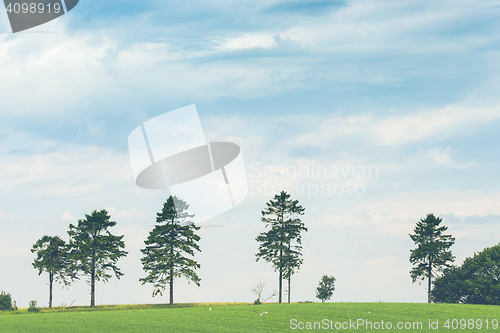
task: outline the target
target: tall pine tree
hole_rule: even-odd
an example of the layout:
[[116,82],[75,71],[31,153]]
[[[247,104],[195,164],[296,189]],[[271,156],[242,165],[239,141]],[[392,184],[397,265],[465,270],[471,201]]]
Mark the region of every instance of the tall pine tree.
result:
[[256,255],[256,261],[263,259],[267,262],[272,263],[274,269],[279,272],[279,303],[282,303],[282,282],[285,277],[288,281],[288,302],[290,302],[291,277],[300,267],[302,263],[301,252],[301,232],[308,230],[301,221],[299,216],[304,214],[305,209],[298,204],[298,200],[292,200],[290,195],[282,190],[281,193],[277,194],[267,204],[266,209],[261,212],[262,215],[261,220],[269,230],[261,233],[256,237],[256,241],[260,243],[258,251]]
[[414,265],[410,272],[413,284],[419,279],[422,280],[428,279],[428,303],[431,303],[431,279],[435,277],[437,272],[441,272],[445,269],[450,267],[455,258],[449,249],[454,243],[455,239],[450,235],[442,234],[449,228],[446,226],[440,226],[442,219],[431,214],[427,214],[426,218],[417,222],[414,230],[414,234],[409,235],[417,246],[417,248],[410,251],[410,257],[409,261]]
[[70,224],[68,233],[70,237],[70,257],[73,261],[76,270],[81,270],[85,275],[89,275],[90,279],[91,295],[91,307],[95,307],[95,285],[96,281],[100,281],[107,282],[113,276],[109,273],[110,269],[119,280],[123,274],[116,264],[119,259],[126,256],[129,252],[123,251],[124,247],[123,236],[118,236],[112,235],[108,228],[115,226],[116,222],[110,220],[110,216],[105,209],[98,211],[94,211],[89,215],[85,214],[85,219],[79,220],[76,226]]
[[174,282],[175,278],[185,276],[188,282],[193,281],[198,287],[201,281],[195,271],[200,265],[191,258],[195,255],[195,251],[201,252],[197,243],[201,238],[194,233],[201,228],[195,226],[190,219],[195,215],[189,215],[187,212],[189,205],[184,201],[176,197],[170,196],[164,204],[161,212],[157,213],[156,223],[158,223],[150,233],[145,243],[146,247],[140,251],[145,255],[141,260],[144,270],[149,274],[144,278],[139,279],[143,284],[148,283],[154,284],[153,296],[160,294],[166,289],[168,284],[170,295],[169,303],[173,305]]

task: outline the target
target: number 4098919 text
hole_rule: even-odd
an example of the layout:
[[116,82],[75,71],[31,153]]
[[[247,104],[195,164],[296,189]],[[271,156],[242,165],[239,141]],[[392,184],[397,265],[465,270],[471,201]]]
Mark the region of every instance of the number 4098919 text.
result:
[[9,14],[12,13],[33,13],[31,14],[38,13],[45,13],[43,12],[52,13],[59,13],[61,10],[61,5],[58,3],[51,4],[51,3],[46,4],[42,3],[14,3],[16,4],[9,3],[7,7],[6,6],[6,10]]

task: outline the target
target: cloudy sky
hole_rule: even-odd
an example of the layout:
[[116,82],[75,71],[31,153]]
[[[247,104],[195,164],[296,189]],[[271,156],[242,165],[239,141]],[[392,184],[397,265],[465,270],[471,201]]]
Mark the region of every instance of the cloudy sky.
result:
[[[118,225],[112,231],[124,236],[129,256],[119,262],[125,277],[97,285],[96,304],[156,303],[167,302],[167,297],[151,297],[152,286],[139,284],[143,275],[140,250],[167,195],[164,191],[146,190],[135,186],[126,143],[131,131],[149,118],[195,103],[208,139],[240,144],[247,169],[250,195],[237,208],[204,222],[199,259],[201,288],[178,279],[175,292],[175,302],[253,302],[252,285],[266,283],[264,296],[277,289],[278,277],[269,264],[255,261],[256,235],[265,230],[259,216],[267,201],[283,187],[306,208],[303,220],[309,230],[303,237],[304,264],[292,280],[292,301],[315,300],[315,288],[323,274],[336,276],[336,290],[331,301],[388,302],[426,302],[426,286],[411,283],[409,253],[414,246],[409,236],[416,222],[430,212],[442,217],[456,241],[452,249],[459,263],[477,251],[500,242],[500,102],[498,91],[500,84],[500,1],[374,1],[256,0],[248,1],[82,0],[71,12],[50,23],[12,35],[5,10],[0,13],[0,288],[12,294],[20,307],[36,298],[43,307],[48,303],[47,276],[32,268],[31,246],[43,235],[58,235],[67,240],[67,227],[95,209],[107,208]],[[89,304],[89,292],[85,276],[68,289],[55,288],[54,304]]]

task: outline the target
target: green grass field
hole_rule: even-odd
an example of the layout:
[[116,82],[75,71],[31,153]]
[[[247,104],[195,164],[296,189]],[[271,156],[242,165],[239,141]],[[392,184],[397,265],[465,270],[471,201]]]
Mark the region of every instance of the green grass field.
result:
[[[386,332],[390,331],[425,332],[500,332],[500,306],[445,304],[371,303],[320,303],[268,304],[258,305],[217,303],[219,304],[182,304],[172,307],[163,305],[100,306],[95,309],[83,307],[44,309],[39,313],[28,313],[25,309],[10,313],[0,313],[0,332],[282,332],[299,331]],[[434,323],[438,321],[439,329],[429,329],[429,320]],[[448,318],[450,328],[444,327]],[[397,328],[399,322],[402,329]],[[389,322],[392,328],[388,329]]]

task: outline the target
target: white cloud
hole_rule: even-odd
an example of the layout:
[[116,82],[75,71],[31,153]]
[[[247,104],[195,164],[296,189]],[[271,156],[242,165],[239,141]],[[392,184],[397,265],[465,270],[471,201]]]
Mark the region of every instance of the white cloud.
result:
[[143,210],[130,210],[127,209],[116,212],[113,212],[113,214],[116,214],[116,218],[126,218],[130,219],[139,217],[144,218],[150,212]]
[[126,251],[133,251],[138,252],[140,248],[144,248],[144,242],[148,236],[149,228],[137,224],[131,223],[121,223],[115,227],[115,231],[114,234],[119,235],[124,235],[124,241],[126,245]]
[[14,258],[24,256],[29,252],[30,245],[25,240],[25,236],[19,235],[15,235],[9,234],[11,235],[5,235],[0,238],[0,258]]
[[109,214],[110,215],[112,216],[115,215],[116,211],[116,209],[112,206],[108,206],[110,207],[105,208],[106,210]]
[[444,147],[435,147],[430,149],[426,152],[421,152],[423,151],[416,152],[420,154],[423,159],[429,159],[435,163],[435,164],[440,165],[453,163],[453,159],[450,155],[451,150],[451,146],[445,149],[442,148]]
[[[1,192],[10,192],[23,186],[29,186],[30,190],[26,195],[37,197],[49,197],[53,198],[77,196],[90,196],[100,190],[103,184],[122,184],[132,179],[128,156],[126,153],[118,153],[110,149],[93,147],[87,147],[69,144],[61,144],[55,151],[26,153],[27,152],[2,154],[0,161],[0,180],[2,184]],[[43,140],[32,138],[32,142],[43,145]]]
[[425,147],[418,147],[416,154],[410,158],[406,159],[406,163],[417,167],[434,166],[432,165],[442,166],[446,166],[455,168],[462,169],[472,168],[478,166],[478,163],[473,162],[459,163],[456,162],[451,155],[452,151],[452,147],[435,147],[428,149],[423,148]]
[[0,83],[1,114],[12,113],[15,109],[17,114],[39,114],[41,110],[47,115],[65,112],[78,102],[85,105],[92,95],[94,100],[103,93],[113,91],[113,81],[105,68],[105,64],[110,55],[115,51],[117,43],[102,35],[98,36],[82,32],[75,38],[66,33],[63,20],[56,20],[50,23],[50,27],[58,32],[49,34],[22,34],[5,37],[0,44],[0,69],[3,79]]
[[74,220],[75,218],[72,213],[68,211],[64,211],[62,214],[61,219],[64,220]]
[[458,217],[463,218],[470,216],[479,216],[500,215],[500,207],[498,203],[500,200],[500,191],[461,190],[451,188],[447,189],[418,191],[406,194],[402,193],[385,198],[383,201],[374,201],[361,206],[361,209],[374,212],[374,218],[376,222],[382,222],[387,218],[386,214],[396,220],[406,220],[413,219],[417,216],[423,216],[427,213],[433,213],[439,215],[453,214]]
[[[492,107],[470,107],[458,105],[451,105],[446,107],[438,109],[421,111],[399,116],[379,117],[378,119],[370,115],[355,116],[343,118],[339,116],[327,119],[322,119],[317,116],[301,116],[301,121],[306,131],[287,142],[289,146],[303,146],[308,145],[326,147],[343,137],[363,137],[366,144],[374,146],[394,146],[420,142],[425,139],[436,138],[449,138],[461,133],[466,133],[473,128],[472,124],[483,124],[500,118],[500,107],[496,105]],[[296,116],[292,121],[297,121]]]
[[[400,2],[396,5],[391,1],[351,1],[348,6],[336,10],[323,17],[301,17],[299,23],[290,27],[283,35],[308,47],[317,50],[323,50],[328,49],[339,54],[363,52],[373,54],[384,54],[388,52],[399,54],[418,54],[448,52],[461,52],[466,48],[484,45],[486,39],[484,35],[471,38],[470,34],[458,35],[451,37],[447,32],[450,25],[484,16],[485,10],[496,10],[496,3],[473,2],[466,5],[452,0],[437,3],[431,2],[423,3],[411,1]],[[432,40],[421,36],[432,36]]]
[[[360,70],[357,64],[349,64],[354,55],[373,55],[391,58],[398,54],[406,55],[409,45],[416,54],[435,54],[441,48],[448,52],[455,52],[464,48],[462,39],[447,44],[440,40],[409,38],[418,28],[428,32],[429,23],[446,25],[443,21],[459,22],[465,12],[483,10],[477,5],[465,7],[450,1],[451,9],[446,6],[429,4],[414,12],[413,1],[397,5],[386,1],[376,2],[356,1],[332,11],[329,15],[292,16],[273,14],[266,15],[266,24],[258,24],[242,30],[215,29],[206,32],[187,47],[175,40],[130,40],[126,31],[120,35],[120,29],[82,30],[67,32],[64,18],[43,26],[57,33],[38,35],[0,35],[0,69],[3,79],[0,85],[0,109],[3,114],[15,112],[19,115],[66,115],[69,110],[75,113],[102,114],[102,108],[129,106],[131,101],[162,101],[189,96],[201,99],[228,96],[242,97],[269,95],[279,91],[316,88],[328,82],[401,82],[420,73],[401,74],[391,66],[379,69],[366,66],[367,70]],[[394,129],[390,123],[380,124],[379,140],[386,143],[411,140],[417,135],[426,136],[426,131],[435,131],[435,128],[417,127],[417,131],[410,131],[413,118],[403,125],[400,119],[395,119],[398,126]],[[267,49],[280,47],[278,39],[294,44],[301,51],[284,56],[235,58],[229,59],[226,52],[247,49]],[[469,35],[461,37],[472,45],[488,43],[489,36],[472,39]],[[248,8],[249,2],[239,6],[253,12],[263,10],[265,6],[263,2]],[[90,121],[87,131],[100,135],[104,129]],[[364,120],[354,119],[354,127],[346,125],[346,130],[358,131]],[[324,62],[332,56],[341,57],[340,66]],[[217,5],[225,10],[233,11],[224,2]],[[439,126],[439,121],[433,119],[432,123]],[[391,46],[402,44],[406,47]]]
[[448,137],[469,126],[473,123],[484,123],[500,118],[500,110],[499,106],[482,108],[472,107],[466,107],[458,105],[452,105],[441,109],[426,111],[398,117],[393,117],[374,122],[371,127],[374,129],[373,133],[379,144],[386,145],[402,144],[419,141],[425,138],[433,137]]
[[[415,223],[428,213],[432,213],[438,216],[453,215],[461,219],[473,216],[484,217],[494,215],[500,216],[500,191],[483,192],[478,190],[459,190],[451,189],[417,191],[386,196],[381,199],[373,199],[357,206],[355,211],[347,210],[339,213],[323,215],[317,221],[324,225],[332,225],[337,228],[343,228],[368,231],[374,230],[381,235],[392,235],[400,237],[404,237],[413,230]],[[488,229],[474,231],[476,235],[488,235]]]
[[220,40],[215,41],[218,45],[218,49],[225,51],[230,51],[246,49],[259,48],[270,48],[276,46],[276,43],[273,35],[264,33],[245,33],[241,35],[234,37],[227,37]]
[[[147,100],[151,102],[194,95],[198,98],[212,98],[219,96],[259,94],[301,86],[300,81],[294,80],[305,68],[291,67],[284,63],[266,64],[260,62],[204,61],[212,57],[223,56],[227,51],[248,48],[269,48],[275,44],[273,36],[263,33],[248,33],[235,37],[214,35],[213,39],[219,42],[209,42],[200,49],[186,49],[163,42],[141,42],[128,41],[105,30],[95,33],[82,30],[71,35],[66,32],[63,23],[54,23],[58,33],[44,35],[42,40],[39,35],[22,35],[3,40],[0,44],[0,71],[4,79],[0,83],[0,114],[12,113],[14,109],[17,115],[55,115],[66,116],[69,109],[76,115],[83,114],[101,115],[103,108],[118,109],[128,105],[131,100]],[[88,121],[86,131],[94,135],[102,135],[104,130],[101,124]]]
[[491,238],[492,234],[488,231],[491,229],[486,226],[480,225],[473,225],[475,226],[467,227],[462,228],[464,229],[457,230],[453,230],[453,232],[452,236],[456,238],[456,239],[465,240],[471,240],[475,241],[487,239]]
[[52,198],[61,197],[82,197],[91,195],[99,190],[101,185],[97,183],[92,184],[80,185],[76,185],[75,182],[70,181],[69,183],[53,185],[49,185],[31,192],[31,195],[43,197],[47,196]]
[[394,257],[396,256],[384,256],[376,259],[368,260],[366,262],[367,264],[372,265],[384,265],[392,264],[397,261],[398,258]]

